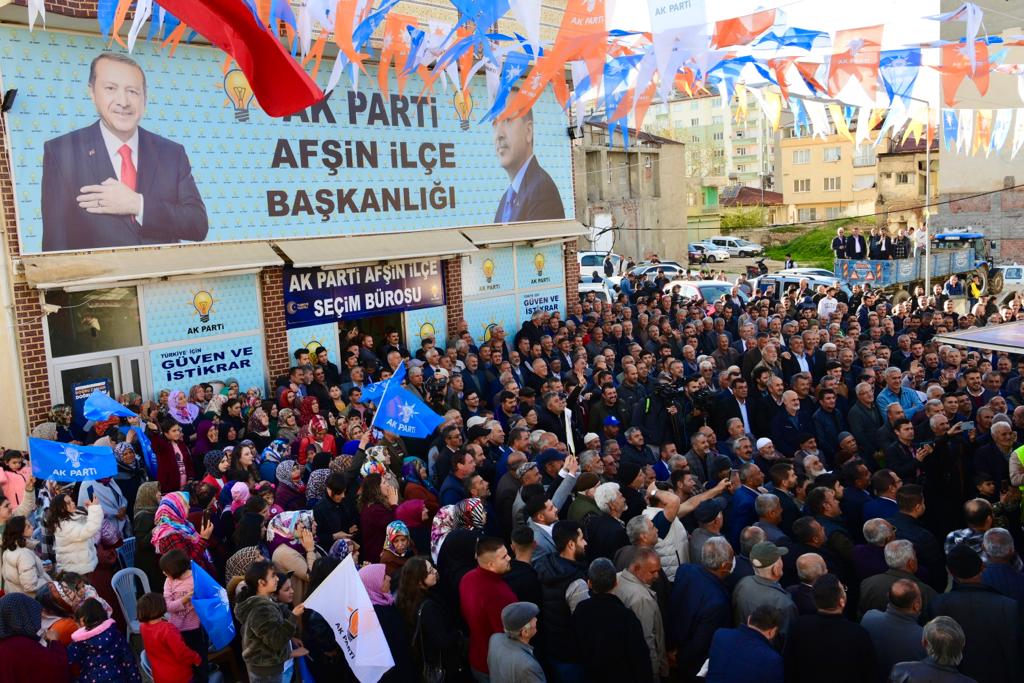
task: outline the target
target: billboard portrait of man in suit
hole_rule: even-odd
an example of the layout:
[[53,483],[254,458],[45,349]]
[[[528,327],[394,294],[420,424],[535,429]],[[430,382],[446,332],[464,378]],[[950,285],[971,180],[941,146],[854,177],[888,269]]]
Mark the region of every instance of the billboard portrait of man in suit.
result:
[[81,250],[205,240],[209,229],[206,209],[195,183],[185,147],[139,127],[147,97],[145,73],[135,61],[123,55],[105,52],[97,56],[90,65],[88,90],[99,117],[95,123],[45,142],[42,182],[43,251]]
[[552,178],[539,164],[534,154],[534,124],[532,110],[517,119],[497,120],[493,123],[493,139],[500,164],[509,176],[509,186],[501,198],[494,219],[495,223],[561,219],[566,216],[558,189]]

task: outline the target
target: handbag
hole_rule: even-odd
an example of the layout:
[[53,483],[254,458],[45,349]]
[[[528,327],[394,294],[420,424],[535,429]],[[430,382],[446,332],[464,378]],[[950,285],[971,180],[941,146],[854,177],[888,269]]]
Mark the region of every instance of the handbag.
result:
[[436,666],[431,664],[427,661],[426,654],[423,644],[423,636],[421,624],[422,613],[426,600],[421,605],[417,613],[416,633],[414,635],[413,642],[418,642],[423,662],[422,675],[420,679],[426,683],[443,683],[446,679],[446,671],[442,666],[440,661]]

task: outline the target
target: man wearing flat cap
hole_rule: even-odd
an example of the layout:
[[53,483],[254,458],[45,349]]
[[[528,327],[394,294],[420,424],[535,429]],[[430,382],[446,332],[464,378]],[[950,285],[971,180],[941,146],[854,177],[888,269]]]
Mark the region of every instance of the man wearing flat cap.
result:
[[542,683],[546,680],[542,668],[533,655],[533,649],[529,644],[537,632],[537,617],[540,609],[534,604],[529,602],[515,602],[504,607],[501,613],[501,619],[504,632],[493,634],[489,639],[488,658],[489,679],[491,683]]
[[782,614],[780,633],[785,635],[788,631],[789,623],[798,616],[798,611],[791,597],[779,583],[783,573],[782,557],[788,554],[788,549],[763,540],[755,545],[750,552],[750,558],[755,575],[746,577],[739,581],[733,593],[733,610],[735,623],[745,623],[752,612],[760,605],[772,605],[779,609]]

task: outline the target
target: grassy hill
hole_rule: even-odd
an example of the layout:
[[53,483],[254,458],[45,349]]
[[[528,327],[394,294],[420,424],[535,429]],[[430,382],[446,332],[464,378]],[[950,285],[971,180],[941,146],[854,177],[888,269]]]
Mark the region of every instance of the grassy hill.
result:
[[833,265],[833,255],[830,247],[831,241],[836,234],[836,229],[851,221],[840,220],[831,222],[795,236],[792,240],[766,249],[766,254],[769,258],[782,261],[786,259],[786,253],[791,254],[798,267],[818,267],[832,269]]

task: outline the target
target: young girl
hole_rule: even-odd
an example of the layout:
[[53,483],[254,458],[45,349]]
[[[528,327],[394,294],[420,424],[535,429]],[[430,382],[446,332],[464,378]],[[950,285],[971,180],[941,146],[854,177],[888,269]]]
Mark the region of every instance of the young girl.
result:
[[290,648],[298,626],[296,617],[304,612],[301,604],[288,611],[273,601],[273,597],[278,591],[278,576],[272,563],[268,561],[258,561],[251,565],[245,575],[245,581],[234,610],[235,615],[241,625],[242,645],[242,656],[249,673],[250,681],[261,683],[282,680],[285,663],[292,657],[304,656],[309,653],[302,647]]
[[387,575],[394,579],[408,559],[413,555],[410,546],[410,533],[406,524],[401,521],[394,521],[387,525],[385,532],[385,541],[380,557],[381,563],[385,565]]
[[141,683],[138,666],[125,638],[99,602],[91,598],[83,601],[74,614],[80,628],[72,634],[72,644],[67,648],[69,664],[78,666],[79,673],[75,680],[79,683]]
[[227,481],[227,474],[231,465],[231,461],[230,456],[223,451],[215,449],[207,452],[204,458],[204,462],[206,473],[202,480],[203,483],[208,483],[216,489],[215,494],[219,494],[221,490]]
[[198,683],[207,680],[207,656],[209,646],[206,635],[200,624],[199,619],[192,604],[194,586],[190,559],[186,553],[177,548],[161,556],[159,563],[160,568],[166,577],[163,591],[167,609],[168,622],[179,631],[185,643],[201,656],[201,663],[196,667],[194,680]]
[[147,593],[139,598],[137,605],[137,614],[146,657],[152,670],[154,680],[160,683],[188,683],[193,680],[194,667],[199,668],[203,662],[202,658],[197,652],[187,646],[178,630],[164,618],[167,611],[167,606],[163,596],[157,593]]
[[0,462],[0,488],[2,488],[3,496],[11,502],[11,507],[16,508],[20,506],[25,497],[25,489],[28,478],[31,474],[31,468],[27,463],[23,453],[16,450],[9,450],[4,453]]

